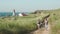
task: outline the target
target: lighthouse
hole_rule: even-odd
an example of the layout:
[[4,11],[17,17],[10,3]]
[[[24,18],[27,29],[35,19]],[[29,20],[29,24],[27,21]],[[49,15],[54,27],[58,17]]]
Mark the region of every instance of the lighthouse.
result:
[[16,16],[15,9],[13,11],[13,16]]

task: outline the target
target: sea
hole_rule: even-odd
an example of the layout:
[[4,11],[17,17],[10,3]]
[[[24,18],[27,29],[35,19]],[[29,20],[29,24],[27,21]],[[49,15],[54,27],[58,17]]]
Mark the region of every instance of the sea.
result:
[[[11,16],[13,15],[13,12],[0,12],[0,17]],[[22,12],[16,12],[16,16],[17,15],[20,13],[24,13]],[[24,12],[25,14],[29,14],[31,12]]]

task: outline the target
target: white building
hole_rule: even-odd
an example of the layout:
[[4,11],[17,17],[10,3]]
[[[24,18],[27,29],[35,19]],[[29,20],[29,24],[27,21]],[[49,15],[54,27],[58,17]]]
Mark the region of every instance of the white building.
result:
[[21,13],[17,15],[21,16],[28,16],[28,15],[24,13]]
[[20,14],[17,15],[22,16],[24,15],[20,13]]

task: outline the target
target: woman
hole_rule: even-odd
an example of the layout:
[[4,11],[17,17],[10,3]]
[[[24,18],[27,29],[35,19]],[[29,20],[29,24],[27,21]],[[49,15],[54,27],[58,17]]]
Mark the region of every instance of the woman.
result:
[[47,31],[48,28],[48,21],[46,17],[45,22],[45,27]]

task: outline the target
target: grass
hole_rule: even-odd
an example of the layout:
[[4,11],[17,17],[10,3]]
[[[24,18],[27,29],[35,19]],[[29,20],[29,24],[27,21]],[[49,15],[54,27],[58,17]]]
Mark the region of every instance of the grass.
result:
[[47,12],[50,13],[50,17],[49,21],[51,25],[51,34],[60,34],[60,18],[59,20],[60,16],[60,10],[53,10],[49,12],[47,10],[46,14]]
[[[8,34],[8,33],[12,33],[13,34],[14,33],[15,34],[15,33],[24,34],[25,33],[36,29],[36,24],[35,23],[36,20],[31,20],[32,18],[29,17],[27,18],[27,17],[20,17],[18,19],[15,20],[11,18],[11,19],[9,20],[9,18],[5,18],[5,19],[0,19],[0,30],[2,33],[6,32],[5,33]],[[6,33],[7,31],[8,33]],[[17,18],[17,17],[16,17]],[[34,18],[34,17],[33,18]],[[3,32],[2,32],[3,31]]]
[[[35,14],[30,14],[29,16],[19,17],[18,16],[14,17],[9,17],[2,19],[4,18],[0,18],[0,34],[25,34],[29,32],[33,31],[37,29],[36,22],[38,17],[41,18],[42,18],[42,15],[35,16],[37,15]],[[44,14],[43,16],[45,16]]]
[[40,14],[29,14],[29,16],[20,17],[16,16],[18,17],[10,17],[4,18],[0,18],[0,34],[25,34],[29,32],[33,31],[37,29],[36,23],[37,19],[41,19],[48,14],[50,14],[50,17],[49,22],[51,25],[51,34],[60,34],[60,18],[59,20],[60,16],[60,10],[47,10],[49,11],[44,11]]
[[49,21],[50,25],[51,23],[51,34],[60,34],[60,9],[57,9],[53,10],[49,10],[43,11],[44,14],[49,13],[50,14]]

